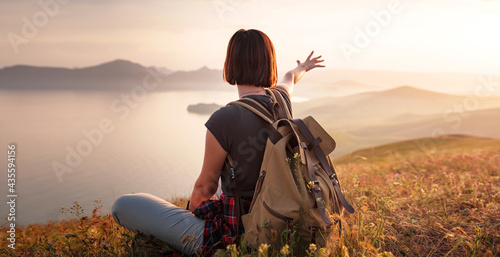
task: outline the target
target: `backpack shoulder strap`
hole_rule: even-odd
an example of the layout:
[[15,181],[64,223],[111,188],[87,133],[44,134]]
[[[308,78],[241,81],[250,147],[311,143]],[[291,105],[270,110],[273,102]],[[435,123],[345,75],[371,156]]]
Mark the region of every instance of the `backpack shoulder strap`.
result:
[[269,111],[256,101],[252,99],[248,98],[242,98],[244,99],[239,99],[239,100],[228,103],[228,105],[238,105],[242,106],[251,111],[269,123],[272,124],[274,123],[274,115],[272,115]]
[[289,119],[293,119],[293,116],[291,112],[291,107],[285,100],[282,94],[276,89],[266,89],[271,95],[274,101],[277,102],[282,109],[286,118]]
[[[240,105],[253,112],[267,122],[272,124],[278,119],[280,119],[279,115],[277,117],[259,103],[251,98],[242,98],[240,99],[229,103],[226,105]],[[270,89],[266,88],[266,90],[270,95],[274,103],[278,103],[279,106],[284,115],[280,118],[292,119],[292,113],[290,112],[291,108],[280,93],[275,90]]]

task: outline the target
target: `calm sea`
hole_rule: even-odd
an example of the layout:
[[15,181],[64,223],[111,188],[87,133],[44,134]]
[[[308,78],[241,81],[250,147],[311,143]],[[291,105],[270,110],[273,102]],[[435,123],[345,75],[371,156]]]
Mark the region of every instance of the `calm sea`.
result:
[[[0,149],[0,164],[2,171],[0,178],[3,197],[7,198],[7,146],[12,143],[16,145],[16,223],[22,225],[66,218],[60,211],[61,206],[70,206],[77,200],[84,209],[86,215],[91,213],[95,199],[101,199],[104,212],[109,213],[114,200],[124,193],[146,192],[164,199],[189,196],[196,178],[200,171],[203,157],[205,132],[204,124],[209,117],[186,112],[188,105],[202,102],[224,104],[237,98],[236,92],[171,92],[146,94],[135,99],[124,97],[119,92],[10,92],[0,91]],[[1,226],[5,224],[9,209],[5,202],[0,207]]]

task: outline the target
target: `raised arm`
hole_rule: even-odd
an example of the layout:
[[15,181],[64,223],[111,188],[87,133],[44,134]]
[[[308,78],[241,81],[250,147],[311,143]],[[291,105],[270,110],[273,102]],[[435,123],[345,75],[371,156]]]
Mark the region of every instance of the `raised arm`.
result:
[[319,67],[326,67],[323,65],[318,64],[325,60],[319,60],[321,57],[321,55],[316,57],[311,58],[314,52],[313,50],[305,61],[301,62],[297,59],[297,67],[287,72],[282,79],[276,86],[279,87],[287,91],[291,97],[295,85],[302,77],[306,72],[314,68]]

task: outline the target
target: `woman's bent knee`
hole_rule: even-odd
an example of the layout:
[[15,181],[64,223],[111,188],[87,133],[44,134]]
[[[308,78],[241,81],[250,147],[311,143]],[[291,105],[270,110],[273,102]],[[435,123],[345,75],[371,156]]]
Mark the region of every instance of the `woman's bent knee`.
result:
[[[152,235],[166,242],[176,250],[191,254],[200,251],[203,238],[204,220],[198,218],[194,216],[189,212],[155,196],[145,193],[139,193],[135,194],[126,194],[121,196],[113,203],[112,210],[112,215],[116,222],[122,226],[134,232],[141,232]],[[194,236],[199,242],[192,244],[183,242],[182,238],[187,235]]]
[[141,199],[142,198],[147,197],[148,194],[142,193],[136,193],[134,194],[126,194],[121,196],[117,199],[115,201],[112,206],[111,211],[111,213],[113,217],[117,223],[122,224],[120,221],[120,216],[124,214],[128,214],[126,213],[131,210],[137,201]]
[[112,206],[111,211],[111,213],[113,217],[118,224],[121,224],[119,217],[124,212],[127,207],[126,207],[129,203],[130,194],[126,194],[128,195],[123,195],[116,199]]

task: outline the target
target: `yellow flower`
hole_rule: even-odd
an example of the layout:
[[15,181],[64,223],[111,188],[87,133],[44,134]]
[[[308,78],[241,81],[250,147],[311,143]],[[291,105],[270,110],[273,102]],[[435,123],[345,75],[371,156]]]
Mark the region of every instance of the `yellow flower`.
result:
[[226,249],[230,252],[230,256],[233,257],[234,257],[238,256],[238,252],[237,249],[236,244],[230,244],[232,245],[228,245]]
[[268,250],[270,246],[271,245],[266,244],[262,244],[259,246],[258,253],[258,257],[267,257],[268,255]]
[[99,234],[99,231],[95,228],[93,227],[88,230],[88,235],[91,237],[97,238]]
[[315,244],[311,243],[309,246],[308,250],[306,251],[309,257],[310,256],[315,256],[315,254],[317,250],[317,246]]
[[285,245],[285,247],[284,245],[280,251],[280,253],[284,256],[288,256],[290,253],[290,249],[288,244]]
[[310,181],[309,180],[308,185],[309,190],[312,190],[313,185],[314,187],[314,182]]

